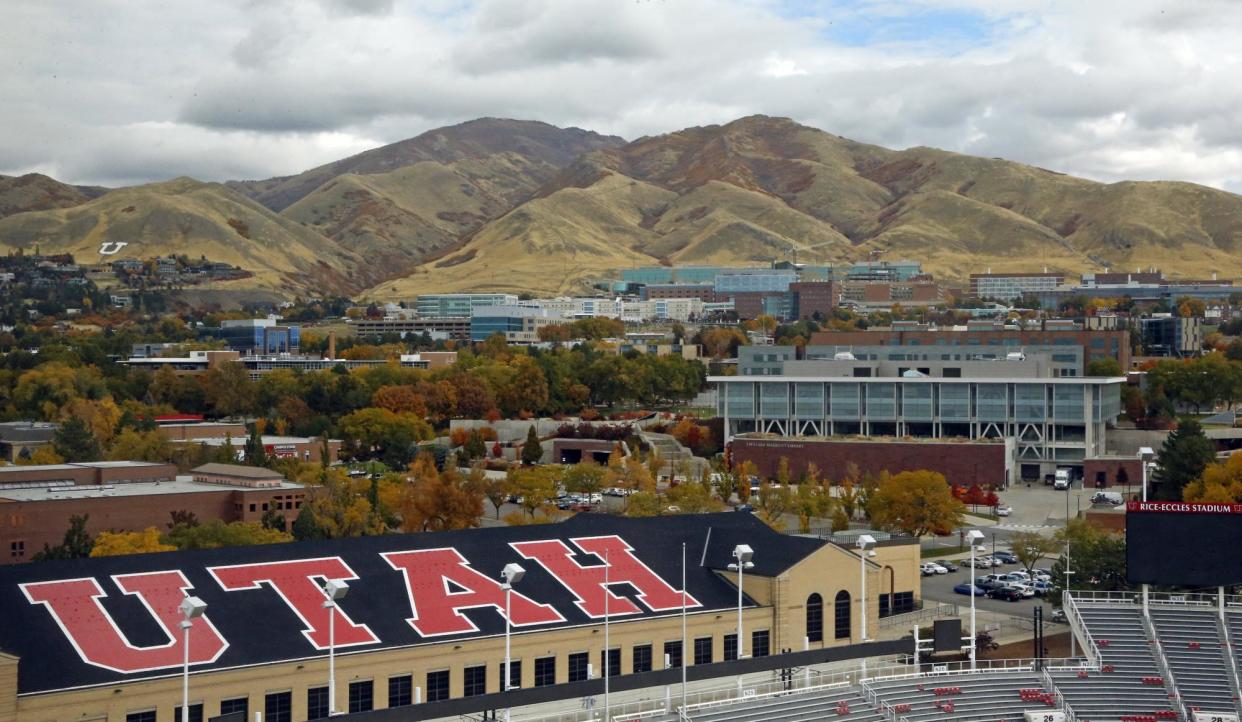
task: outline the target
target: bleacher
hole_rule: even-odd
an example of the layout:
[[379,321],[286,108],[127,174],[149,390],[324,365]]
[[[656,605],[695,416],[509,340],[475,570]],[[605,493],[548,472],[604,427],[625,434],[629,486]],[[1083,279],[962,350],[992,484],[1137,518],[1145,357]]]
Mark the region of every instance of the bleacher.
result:
[[[1073,720],[1099,722],[1154,722],[1184,719],[1183,704],[1186,711],[1231,712],[1242,709],[1235,695],[1233,668],[1242,664],[1242,651],[1226,642],[1216,606],[1208,601],[1180,597],[1154,598],[1149,606],[1150,628],[1135,595],[1076,593],[1073,605],[1095,660],[1048,660],[1049,668],[1041,674],[1030,662],[971,672],[962,662],[931,673],[911,674],[905,666],[873,667],[868,675],[848,677],[852,682],[688,705],[683,714],[668,714],[666,722],[817,722],[825,719],[846,722],[1022,722],[1027,711],[1066,711]],[[1242,640],[1242,605],[1235,600],[1225,620],[1231,640]],[[1160,670],[1169,669],[1171,680]]]
[[895,679],[866,680],[864,687],[874,691],[901,719],[916,722],[948,720],[962,721],[977,720],[1022,722],[1026,710],[1046,710],[1056,705],[1052,691],[1044,689],[1041,677],[1032,671],[1019,670],[951,675],[925,675]]
[[1186,704],[1207,711],[1235,711],[1236,701],[1226,666],[1226,650],[1217,625],[1217,611],[1210,607],[1198,606],[1178,606],[1158,604],[1150,606],[1150,615],[1176,682],[1177,690]]
[[1132,603],[1116,604],[1097,604],[1089,602],[1078,602],[1079,613],[1099,652],[1101,665],[1098,670],[1072,670],[1053,672],[1051,677],[1067,703],[1080,719],[1101,720],[1132,716],[1160,719],[1176,713],[1176,705],[1170,698],[1141,616],[1141,607]]

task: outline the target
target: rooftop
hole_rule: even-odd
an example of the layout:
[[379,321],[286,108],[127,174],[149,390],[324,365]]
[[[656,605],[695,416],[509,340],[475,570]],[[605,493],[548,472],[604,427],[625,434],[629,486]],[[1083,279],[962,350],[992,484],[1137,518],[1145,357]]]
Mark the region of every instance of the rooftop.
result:
[[283,478],[281,474],[266,468],[222,463],[207,463],[195,468],[190,471],[196,474],[208,474],[253,479],[262,479]]
[[[8,489],[0,487],[0,501],[19,502],[28,502],[109,498],[127,498],[174,494],[217,492],[230,489],[243,490],[250,487],[237,487],[228,485],[197,482],[182,475],[174,481],[152,482],[132,482],[117,484],[66,486]],[[263,487],[264,491],[274,489],[305,489],[306,487],[289,482],[283,482],[276,486]]]

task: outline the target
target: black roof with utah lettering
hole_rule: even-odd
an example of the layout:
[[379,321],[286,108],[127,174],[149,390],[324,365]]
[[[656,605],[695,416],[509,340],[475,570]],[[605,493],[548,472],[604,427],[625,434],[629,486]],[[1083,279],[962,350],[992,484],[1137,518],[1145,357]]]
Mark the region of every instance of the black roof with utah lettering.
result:
[[335,622],[338,652],[368,651],[504,633],[498,579],[506,563],[521,563],[527,575],[514,589],[513,617],[516,633],[591,623],[601,618],[603,559],[609,559],[610,616],[615,620],[679,614],[681,606],[681,545],[686,544],[686,605],[692,612],[735,608],[737,589],[715,572],[727,566],[734,545],[744,542],[754,548],[754,574],[777,575],[824,545],[823,541],[778,534],[749,513],[724,513],[636,519],[583,513],[559,524],[508,527],[35,563],[0,568],[0,650],[20,657],[19,693],[29,693],[177,674],[183,653],[177,606],[187,593],[207,602],[206,616],[194,622],[190,646],[194,671],[238,667],[322,656],[325,652],[327,615],[320,586],[324,578],[345,579],[350,586]]

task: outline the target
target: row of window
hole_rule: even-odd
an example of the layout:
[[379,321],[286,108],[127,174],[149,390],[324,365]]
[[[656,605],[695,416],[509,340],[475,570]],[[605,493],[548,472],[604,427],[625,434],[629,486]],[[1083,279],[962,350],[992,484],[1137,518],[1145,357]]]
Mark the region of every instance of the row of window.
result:
[[[609,677],[623,674],[622,649],[614,648],[600,654],[599,667],[592,671],[588,652],[570,653],[566,658],[568,682],[581,682],[602,674],[606,663]],[[375,680],[358,680],[349,683],[347,709],[349,713],[374,710]],[[387,681],[387,708],[414,704],[414,677],[409,674],[389,677]],[[267,693],[264,703],[264,722],[291,722],[292,691]],[[450,699],[450,670],[438,670],[425,673],[425,701],[441,701]],[[462,669],[463,697],[479,696],[487,693],[487,668],[483,664]],[[329,717],[328,687],[322,686],[307,689],[308,720]],[[556,684],[557,656],[534,658],[534,687],[549,686]],[[630,673],[653,672],[653,644],[645,644],[632,647]],[[693,639],[693,664],[710,664],[713,660],[713,638],[709,636]],[[681,639],[663,643],[664,668],[678,668],[684,663]],[[756,657],[768,656],[770,652],[770,635],[768,630],[752,631],[750,654]],[[220,715],[240,712],[249,717],[249,698],[240,697],[220,701]],[[737,635],[730,634],[723,637],[723,659],[729,661],[737,659]],[[515,659],[510,661],[509,688],[520,688],[523,660]],[[155,709],[128,713],[125,722],[158,722]],[[188,722],[203,722],[203,704],[190,705]],[[181,722],[181,707],[174,707],[171,722]],[[497,665],[497,679],[504,679],[504,661]]]

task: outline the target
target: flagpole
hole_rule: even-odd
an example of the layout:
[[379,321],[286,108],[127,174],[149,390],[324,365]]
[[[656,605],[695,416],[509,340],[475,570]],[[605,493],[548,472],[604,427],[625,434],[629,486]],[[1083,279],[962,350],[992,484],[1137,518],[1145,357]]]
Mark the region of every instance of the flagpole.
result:
[[681,598],[682,606],[681,610],[682,624],[682,630],[681,651],[682,655],[681,666],[682,680],[681,684],[682,698],[682,715],[686,706],[687,694],[686,649],[687,645],[686,588],[686,545],[683,541],[682,548],[682,571]]

